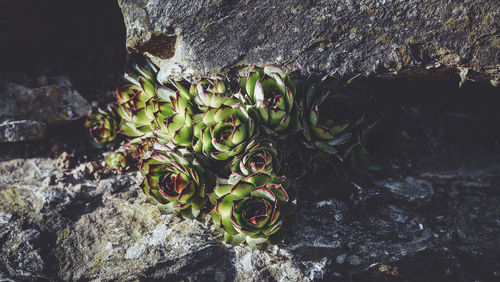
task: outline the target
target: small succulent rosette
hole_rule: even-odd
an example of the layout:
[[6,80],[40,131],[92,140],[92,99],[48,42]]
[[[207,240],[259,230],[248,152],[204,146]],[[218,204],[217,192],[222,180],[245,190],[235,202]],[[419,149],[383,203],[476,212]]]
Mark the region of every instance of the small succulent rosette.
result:
[[166,103],[161,103],[160,110],[154,115],[155,125],[155,136],[157,136],[159,142],[164,143],[172,142],[175,146],[192,147],[193,141],[193,125],[192,121],[193,109],[188,92],[183,88],[178,88],[182,85],[177,82],[178,87],[176,91],[170,87],[158,86],[156,90],[159,97],[158,101],[162,101]]
[[153,153],[150,158],[144,161],[141,166],[141,170],[144,177],[143,186],[143,190],[146,196],[148,196],[152,203],[156,204],[161,213],[166,214],[179,214],[185,218],[197,218],[207,201],[207,194],[213,190],[213,178],[210,172],[200,165],[198,161],[188,150],[181,148],[176,149],[158,150]]
[[210,113],[212,116],[214,112],[223,105],[228,106],[235,105],[241,101],[230,91],[222,79],[218,78],[214,78],[212,79],[206,79],[202,80],[197,83],[192,83],[189,91],[191,96],[193,97],[194,103],[199,109],[200,113]]
[[124,78],[128,83],[117,88],[116,93],[117,100],[116,107],[118,115],[122,118],[121,128],[121,132],[127,136],[133,138],[147,138],[152,136],[153,132],[155,113],[162,109],[161,104],[157,104],[156,86],[157,88],[156,74],[159,70],[149,61],[145,67],[135,66],[137,74],[125,74]]
[[115,140],[117,136],[117,132],[118,128],[119,120],[114,109],[110,106],[103,110],[99,109],[97,113],[89,114],[85,123],[85,127],[89,130],[89,134],[93,142],[99,145],[103,145],[111,142]]
[[106,154],[104,158],[106,166],[112,169],[118,169],[125,168],[126,166],[126,155],[122,152],[113,152]]
[[290,74],[285,72],[278,67],[270,66],[266,66],[263,68],[253,68],[248,77],[240,79],[240,85],[247,105],[250,105],[258,111],[260,118],[260,124],[265,132],[270,135],[277,136],[283,136],[287,133],[295,133],[298,129],[298,113],[297,106],[295,102],[295,86],[290,78]]
[[248,177],[244,177],[232,175],[229,179],[220,179],[212,194],[210,196],[210,201],[215,207],[210,213],[215,224],[216,229],[223,233],[225,242],[236,245],[239,244],[244,244],[251,248],[257,248],[261,246],[265,243],[274,243],[281,238],[281,233],[286,226],[286,217],[294,213],[295,207],[295,203],[290,198],[287,189],[289,184],[282,178],[277,177],[272,174],[259,173]]
[[218,108],[213,111],[206,111],[205,113],[196,115],[194,119],[195,126],[194,130],[194,134],[197,140],[194,146],[194,151],[216,160],[227,160],[237,155],[242,152],[250,141],[254,139],[256,135],[255,122],[250,113],[240,103],[229,105],[221,104]]
[[302,116],[301,120],[306,147],[316,148],[326,153],[332,154],[338,157],[341,156],[337,148],[350,140],[352,135],[351,128],[351,121],[347,119],[343,114],[343,109],[339,106],[342,101],[337,95],[338,89],[342,87],[345,83],[338,75],[330,75],[324,77],[318,82],[311,85],[301,102],[302,112]]
[[247,146],[243,153],[233,158],[230,164],[231,170],[232,173],[244,176],[260,173],[268,173],[266,174],[276,173],[278,164],[277,157],[277,152],[273,143],[265,141],[252,140]]

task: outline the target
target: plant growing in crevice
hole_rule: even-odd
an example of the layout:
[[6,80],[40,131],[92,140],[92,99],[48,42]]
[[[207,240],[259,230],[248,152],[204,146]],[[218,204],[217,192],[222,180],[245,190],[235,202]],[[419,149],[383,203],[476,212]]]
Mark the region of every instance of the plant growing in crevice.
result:
[[131,157],[137,160],[144,179],[142,185],[145,196],[164,214],[177,214],[189,220],[208,214],[228,244],[243,244],[252,248],[279,241],[292,220],[295,209],[297,192],[290,179],[299,179],[324,162],[342,167],[346,162],[358,166],[364,166],[367,160],[366,137],[375,124],[356,111],[354,106],[339,90],[347,83],[338,76],[332,75],[300,82],[300,87],[296,87],[294,73],[287,73],[275,66],[255,67],[239,81],[240,88],[231,89],[229,82],[219,77],[206,78],[192,83],[172,80],[165,84],[156,81],[157,67],[149,62],[143,67],[135,66],[135,73],[125,75],[126,84],[117,88],[116,114],[122,119],[113,123],[102,116],[89,115],[91,136],[102,144],[114,140],[117,131],[127,137],[122,149],[106,156],[106,162],[113,167],[125,167],[124,161]]

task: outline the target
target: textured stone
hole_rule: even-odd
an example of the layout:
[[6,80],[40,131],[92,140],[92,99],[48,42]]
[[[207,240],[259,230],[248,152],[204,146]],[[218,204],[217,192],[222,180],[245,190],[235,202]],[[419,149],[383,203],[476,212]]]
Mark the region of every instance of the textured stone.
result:
[[75,120],[87,114],[91,108],[87,101],[72,87],[71,82],[65,77],[54,77],[49,79],[49,85],[35,88],[30,88],[17,84],[4,81],[0,81],[0,93],[3,102],[3,106],[0,110],[0,119],[5,120],[36,120],[51,124]]
[[249,65],[258,65],[277,63],[289,70],[300,68],[313,69],[328,73],[338,69],[341,74],[386,75],[401,73],[410,76],[434,76],[441,73],[460,72],[462,81],[469,79],[498,81],[500,74],[500,47],[499,26],[500,8],[496,0],[452,1],[386,1],[374,0],[352,1],[307,1],[291,0],[270,2],[262,0],[250,1],[169,1],[155,0],[145,1],[119,0],[127,30],[127,46],[130,51],[144,53],[160,65],[159,79],[165,82],[169,75],[189,77],[243,69]]
[[19,121],[5,121],[0,124],[0,142],[16,142],[30,140],[36,140],[41,139],[45,136],[46,130],[46,124],[38,121],[21,120]]
[[428,203],[431,200],[434,193],[432,185],[430,182],[422,179],[417,179],[413,177],[407,177],[402,180],[396,180],[390,179],[377,183],[381,186],[389,190],[396,197],[404,200],[410,202],[414,202],[418,204]]
[[16,159],[0,162],[0,279],[25,280],[129,280],[282,281],[343,280],[367,281],[382,280],[406,280],[416,276],[421,280],[447,280],[462,281],[498,279],[500,225],[496,216],[500,212],[498,182],[500,178],[500,164],[494,163],[446,171],[429,171],[401,180],[388,179],[385,183],[412,185],[419,191],[418,185],[435,187],[418,206],[411,199],[411,189],[381,190],[378,197],[365,204],[370,206],[366,210],[361,206],[350,209],[343,200],[300,201],[297,223],[281,244],[253,251],[240,247],[229,247],[222,244],[208,217],[197,221],[181,221],[178,217],[161,216],[153,206],[147,203],[139,188],[141,178],[139,172],[131,172],[121,175],[112,175],[100,180],[93,179],[92,174],[95,164],[88,162],[77,164],[71,168],[61,168],[60,160],[34,158],[30,159]]
[[0,97],[2,100],[2,107],[0,107],[0,142],[13,142],[39,139],[45,137],[45,125],[56,124],[73,121],[86,115],[92,110],[89,104],[72,86],[70,82],[66,77],[61,76],[59,77],[45,78],[47,85],[35,88],[31,88],[18,84],[0,80]]

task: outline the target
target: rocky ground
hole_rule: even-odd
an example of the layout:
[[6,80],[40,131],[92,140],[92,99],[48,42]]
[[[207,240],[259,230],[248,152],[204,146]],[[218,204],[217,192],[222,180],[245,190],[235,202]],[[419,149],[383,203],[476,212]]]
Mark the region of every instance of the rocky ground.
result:
[[[21,2],[0,2],[0,12],[11,11],[6,17],[14,28],[0,31],[2,55],[0,94],[6,106],[0,108],[0,202],[0,280],[11,281],[136,280],[271,281],[496,281],[500,279],[500,175],[500,121],[498,89],[489,84],[467,81],[459,88],[460,76],[456,74],[447,80],[417,81],[360,78],[352,87],[353,91],[361,91],[381,116],[381,120],[368,145],[373,157],[384,169],[368,180],[350,179],[351,183],[325,176],[310,181],[296,182],[300,190],[296,223],[280,244],[253,251],[224,245],[219,235],[213,232],[209,218],[186,222],[172,216],[162,216],[146,200],[140,189],[141,176],[132,166],[121,172],[108,170],[103,164],[103,155],[109,149],[97,149],[89,143],[83,125],[83,107],[95,109],[113,100],[113,89],[126,65],[134,61],[125,54],[125,28],[118,4],[110,1],[95,12],[98,0],[74,7],[63,1],[30,1],[28,8],[20,9]],[[479,51],[470,59],[483,71],[491,65],[477,63],[483,51]],[[37,51],[29,47],[30,37],[44,43]],[[481,43],[490,44],[494,39],[484,30],[486,38]],[[65,77],[62,91],[54,77]],[[32,99],[41,93],[49,93],[46,99]],[[470,14],[472,27],[479,16]],[[18,129],[36,127],[41,130],[27,131]],[[442,11],[462,9],[445,6]]]
[[[385,160],[392,165],[370,185],[352,189],[346,196],[338,191],[334,180],[321,179],[300,188],[308,192],[316,184],[325,191],[300,198],[296,225],[279,245],[251,251],[241,247],[229,247],[220,242],[219,236],[211,230],[211,220],[183,221],[176,217],[161,216],[154,207],[146,203],[139,186],[141,179],[137,171],[130,169],[122,174],[102,168],[102,150],[92,148],[78,129],[68,133],[62,128],[51,130],[51,139],[3,146],[0,168],[0,245],[1,251],[0,276],[8,280],[150,280],[154,279],[189,280],[308,281],[312,280],[385,281],[397,280],[434,281],[485,281],[498,279],[500,272],[500,222],[498,218],[500,211],[500,159],[498,153],[498,134],[488,134],[482,131],[498,124],[497,116],[490,116],[491,120],[480,118],[489,110],[456,112],[458,102],[427,103],[426,99],[438,93],[430,92],[415,101],[409,93],[385,106],[387,124],[394,130],[379,132],[372,148],[375,156],[386,155]],[[372,85],[376,101],[383,103],[394,94],[383,94],[386,83],[377,82]],[[442,95],[460,100],[478,86],[463,90],[454,87],[455,93]],[[399,129],[405,129],[410,139],[405,145],[399,140]],[[393,139],[390,150],[379,144]],[[476,95],[489,100],[487,89]],[[483,103],[470,102],[467,108],[472,109]],[[448,117],[451,113],[463,115],[458,120]],[[401,86],[394,84],[390,87],[396,90]],[[406,113],[401,107],[414,109]],[[468,152],[462,151],[463,146],[470,148]],[[77,121],[72,127],[81,126]]]

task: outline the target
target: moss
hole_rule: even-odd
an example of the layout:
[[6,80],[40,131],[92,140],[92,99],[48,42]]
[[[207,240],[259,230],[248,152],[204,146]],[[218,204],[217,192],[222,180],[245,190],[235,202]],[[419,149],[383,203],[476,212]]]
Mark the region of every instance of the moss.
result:
[[442,56],[447,54],[450,52],[446,49],[441,49],[443,48],[439,49],[438,49],[436,53],[438,56]]
[[407,40],[407,43],[411,45],[417,45],[422,44],[422,42],[418,40],[416,40],[412,38],[411,38]]
[[379,43],[386,44],[384,45],[388,45],[392,42],[389,39],[388,35],[386,33],[381,36],[377,38],[376,42]]
[[315,38],[313,42],[313,43],[317,44],[318,43],[324,42],[327,40],[323,37],[317,37],[319,38]]
[[316,19],[316,21],[324,21],[325,20],[324,16],[317,16]]
[[56,242],[57,244],[61,244],[65,239],[69,237],[71,232],[70,228],[65,228],[61,231],[63,232],[58,232],[57,235]]
[[411,57],[407,55],[405,56],[403,56],[403,62],[404,66],[408,66],[411,62]]
[[478,36],[476,32],[470,32],[468,35],[467,40],[469,43],[474,44],[477,42]]
[[482,22],[482,26],[490,26],[494,21],[494,17],[491,12],[489,12],[483,17]]
[[366,11],[369,13],[374,13],[378,11],[378,9],[375,9],[370,7],[366,7]]
[[34,219],[41,219],[40,211],[44,204],[42,200],[29,191],[12,186],[7,186],[5,187],[0,187],[0,199],[2,199],[0,202],[0,210],[10,213],[14,213],[19,215],[23,217],[27,217],[30,222]]
[[453,29],[453,27],[454,27],[456,23],[456,19],[452,17],[448,19],[444,24],[444,28],[447,30]]
[[496,48],[499,48],[500,50],[500,38],[497,38],[492,41],[492,46]]
[[464,17],[464,21],[460,26],[459,24],[459,29],[463,31],[469,27],[470,25],[470,21],[468,16],[466,14]]

